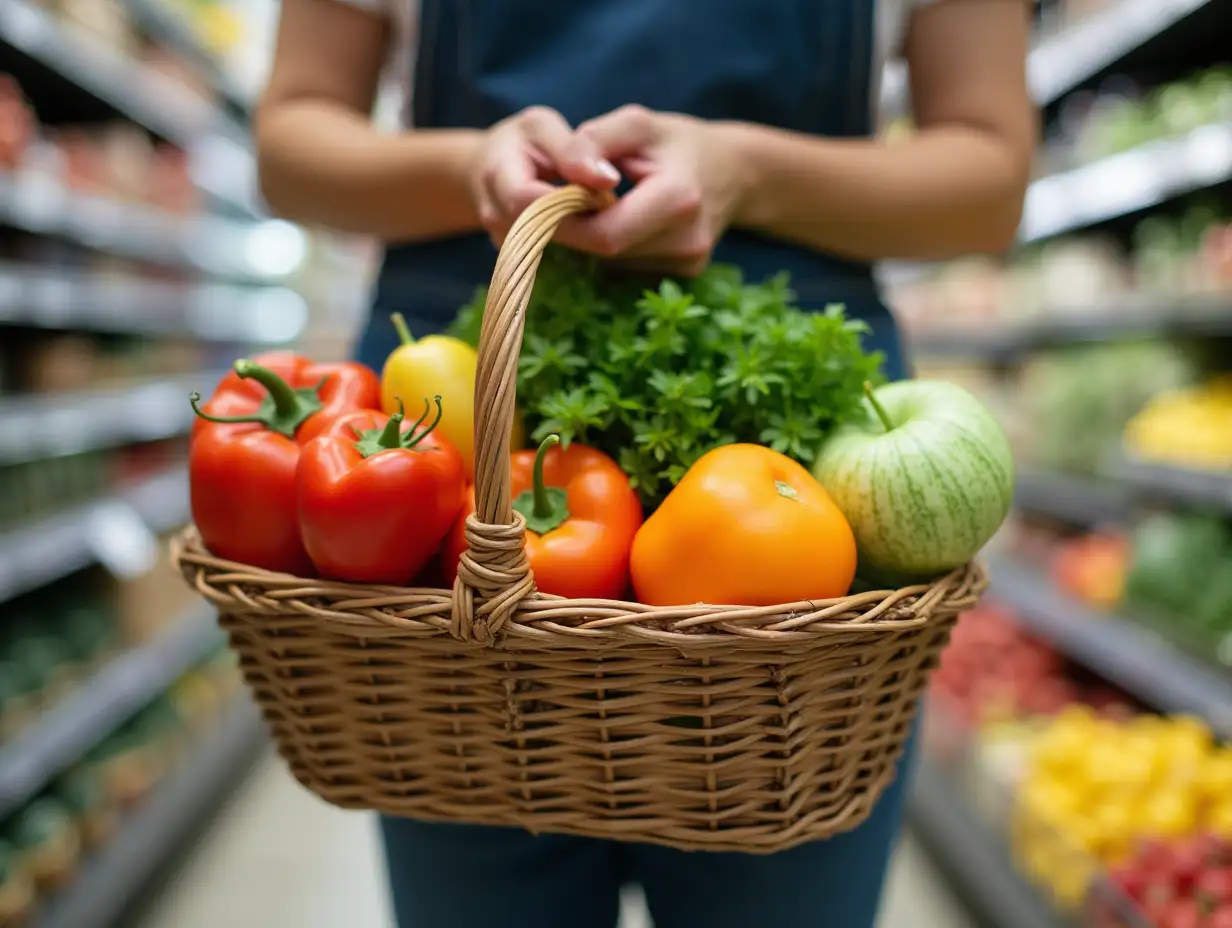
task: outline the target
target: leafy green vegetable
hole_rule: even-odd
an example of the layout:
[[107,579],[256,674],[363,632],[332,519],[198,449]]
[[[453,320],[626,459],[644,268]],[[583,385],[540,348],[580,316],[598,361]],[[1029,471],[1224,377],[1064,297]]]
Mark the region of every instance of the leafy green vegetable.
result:
[[[595,260],[561,249],[549,249],[540,267],[527,316],[517,382],[519,404],[536,441],[556,432],[566,445],[575,439],[605,451],[622,464],[647,506],[654,507],[699,457],[716,447],[733,442],[762,443],[809,465],[821,441],[836,424],[861,413],[864,381],[880,381],[881,356],[861,351],[865,323],[847,319],[838,304],[816,314],[796,309],[786,274],[757,285],[745,283],[738,269],[717,264],[687,284],[664,280],[656,290],[644,290],[644,282],[604,271]],[[477,345],[486,293],[482,289],[459,315],[453,334]]]

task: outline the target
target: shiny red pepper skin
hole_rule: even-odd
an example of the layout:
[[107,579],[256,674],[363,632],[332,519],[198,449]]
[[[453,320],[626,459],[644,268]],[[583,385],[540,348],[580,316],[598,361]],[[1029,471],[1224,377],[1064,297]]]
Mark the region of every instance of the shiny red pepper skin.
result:
[[[340,415],[363,409],[381,409],[380,383],[378,375],[365,365],[353,362],[319,363],[292,352],[272,351],[252,357],[251,362],[275,373],[294,389],[312,388],[319,385],[320,410],[306,419],[295,432],[295,440],[302,445],[314,438],[327,424]],[[242,377],[233,369],[223,377],[210,399],[201,406],[202,411],[212,416],[229,417],[250,415],[258,409],[268,396],[267,388],[254,379]],[[194,422],[191,434],[194,440],[202,430],[213,427],[214,423],[198,418]]]
[[338,419],[304,448],[297,476],[299,516],[304,544],[321,576],[348,582],[390,585],[409,585],[429,565],[462,508],[465,484],[463,458],[450,441],[429,427],[369,410]]
[[[319,365],[286,353],[270,353],[251,362],[280,377],[290,389],[302,391],[281,415],[275,411],[270,424],[257,421],[217,422],[199,418],[194,423],[189,456],[190,496],[193,518],[206,548],[219,557],[274,571],[310,577],[314,569],[300,538],[295,490],[295,477],[302,446],[338,416],[379,404],[379,380],[373,372],[359,365]],[[213,397],[199,409],[204,415],[225,418],[258,416],[271,393],[255,373],[249,380],[233,372],[223,379]],[[311,398],[311,388],[320,383],[319,406]]]

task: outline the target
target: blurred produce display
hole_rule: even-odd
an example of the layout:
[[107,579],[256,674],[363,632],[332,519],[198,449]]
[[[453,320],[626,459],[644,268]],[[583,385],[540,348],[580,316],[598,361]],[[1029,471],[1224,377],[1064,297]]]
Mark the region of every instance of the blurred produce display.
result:
[[1131,534],[1131,558],[1125,586],[1125,608],[1130,613],[1154,619],[1154,624],[1203,655],[1232,669],[1232,528],[1226,519],[1210,516],[1158,512],[1140,521]]
[[1217,745],[1202,720],[1144,714],[1129,720],[1102,718],[1076,705],[1057,715],[1037,734],[1029,748],[1014,813],[1012,833],[1017,858],[1031,877],[1047,885],[1060,904],[1070,910],[1079,908],[1100,868],[1125,863],[1140,840],[1179,841],[1210,832],[1232,837],[1232,749]]
[[1121,602],[1125,589],[1125,580],[1130,558],[1130,544],[1122,534],[1099,532],[1059,541],[1054,544],[1050,574],[1057,587],[1094,606],[1110,610]]
[[[1127,242],[1106,234],[1086,232],[1056,238],[1021,249],[1004,261],[980,257],[951,262],[922,278],[890,284],[890,298],[910,332],[923,336],[934,330],[951,332],[961,327],[976,332],[995,332],[1044,320],[1078,320],[1090,322],[1137,310],[1139,302],[1153,311],[1159,309],[1158,298],[1211,298],[1232,295],[1232,223],[1220,203],[1201,199],[1178,216],[1150,216],[1137,222]],[[1170,310],[1165,302],[1159,315],[1166,319]]]
[[93,859],[106,854],[111,843],[122,839],[128,822],[138,816],[161,784],[193,759],[193,751],[239,692],[239,675],[229,653],[219,650],[161,694],[114,732],[101,734],[102,740],[79,762],[67,769],[43,791],[0,819],[0,920],[0,925],[19,925],[43,908],[54,907],[58,895],[71,893],[78,878],[89,868]]
[[1196,378],[1195,362],[1185,349],[1163,341],[1142,341],[1085,346],[1039,354],[1025,360],[1017,377],[1020,429],[1026,444],[1021,457],[1036,466],[1068,473],[1093,474],[1100,472],[1108,456],[1120,449],[1122,432],[1134,415],[1157,393],[1186,386]]
[[1117,718],[1132,713],[1133,701],[1110,685],[1078,667],[1045,642],[1029,635],[1014,621],[1013,612],[995,603],[980,607],[964,616],[956,627],[933,680],[933,693],[946,701],[947,709],[968,725],[983,726],[1055,715],[1072,704],[1082,704]]
[[1184,389],[1165,390],[1155,395],[1128,421],[1124,431],[1124,445],[1129,453],[1143,460],[1189,468],[1232,471],[1232,375],[1222,375],[1199,385]]
[[[1130,855],[1113,869],[1110,875],[1112,887],[1152,923],[1167,928],[1202,928],[1232,928],[1232,840],[1225,835],[1205,833],[1181,842],[1150,841],[1139,844]],[[1125,910],[1110,902],[1109,894],[1091,905],[1090,920],[1094,928],[1133,928],[1121,914]]]
[[0,719],[0,744],[24,730],[44,711],[78,688],[114,651],[122,638],[113,604],[97,596],[65,596],[50,592],[0,607]]
[[1077,163],[1088,163],[1159,139],[1182,135],[1206,125],[1232,120],[1232,69],[1224,64],[1196,72],[1181,80],[1150,87],[1124,79],[1106,83],[1098,95],[1074,95],[1063,105],[1060,120],[1061,137],[1039,163],[1048,170],[1059,170]]

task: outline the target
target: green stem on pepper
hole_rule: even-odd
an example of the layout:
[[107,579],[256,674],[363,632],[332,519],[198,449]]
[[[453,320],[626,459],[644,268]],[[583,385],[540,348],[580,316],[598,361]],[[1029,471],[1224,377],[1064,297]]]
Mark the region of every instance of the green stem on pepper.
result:
[[235,361],[234,370],[241,378],[254,380],[266,388],[267,394],[253,415],[227,417],[208,415],[200,408],[201,394],[194,391],[189,397],[195,415],[207,421],[225,424],[254,423],[292,439],[299,427],[313,415],[321,410],[323,405],[319,395],[325,380],[311,387],[294,389],[276,372],[246,359]]
[[406,432],[402,430],[405,417],[402,399],[398,396],[398,412],[393,414],[382,428],[357,433],[356,448],[364,458],[390,450],[415,450],[422,440],[435,429],[443,417],[442,397],[438,395],[433,398],[437,409],[436,416],[431,424],[421,431],[419,429],[431,410],[432,401],[425,399],[425,411]]
[[512,504],[512,508],[524,517],[528,529],[540,535],[546,534],[560,527],[570,516],[567,506],[567,494],[563,488],[546,486],[544,479],[544,463],[547,451],[560,442],[559,436],[552,434],[547,436],[539,446],[533,466],[532,488],[522,493]]
[[391,320],[394,327],[403,346],[413,345],[415,341],[404,316],[399,312],[391,313]]

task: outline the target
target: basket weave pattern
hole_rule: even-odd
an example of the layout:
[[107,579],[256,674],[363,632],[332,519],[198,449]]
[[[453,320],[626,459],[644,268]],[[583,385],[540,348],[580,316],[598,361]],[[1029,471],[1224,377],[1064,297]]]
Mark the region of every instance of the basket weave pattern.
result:
[[567,186],[538,200],[518,220],[500,252],[485,311],[476,388],[476,513],[467,524],[468,544],[454,591],[360,586],[292,577],[214,558],[191,528],[176,542],[175,559],[188,582],[215,605],[284,759],[304,786],[335,805],[421,819],[519,826],[532,830],[652,842],[682,848],[767,853],[846,831],[862,823],[893,776],[928,676],[957,616],[974,605],[987,582],[977,565],[965,567],[929,585],[763,608],[700,605],[662,609],[629,602],[560,599],[537,593],[522,545],[524,522],[511,508],[507,437],[514,410],[516,364],[527,303],[541,253],[564,217],[599,205],[593,193]]

